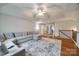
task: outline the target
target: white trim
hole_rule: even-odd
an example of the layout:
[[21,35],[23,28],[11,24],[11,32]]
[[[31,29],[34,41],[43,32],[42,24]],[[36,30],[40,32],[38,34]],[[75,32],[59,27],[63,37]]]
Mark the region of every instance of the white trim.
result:
[[72,38],[72,40],[79,49],[79,44],[78,46],[77,42],[75,42]]

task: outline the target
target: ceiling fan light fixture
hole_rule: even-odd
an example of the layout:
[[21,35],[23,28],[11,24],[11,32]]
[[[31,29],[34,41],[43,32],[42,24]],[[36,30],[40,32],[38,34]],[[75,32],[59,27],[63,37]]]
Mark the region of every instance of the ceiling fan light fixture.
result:
[[41,16],[45,15],[41,12],[37,14],[39,15],[37,16]]
[[46,9],[44,5],[44,7],[42,6],[38,6],[36,5],[35,9],[35,13],[37,17],[44,16],[46,12]]
[[39,10],[38,13],[39,16],[45,16],[43,15],[47,12]]

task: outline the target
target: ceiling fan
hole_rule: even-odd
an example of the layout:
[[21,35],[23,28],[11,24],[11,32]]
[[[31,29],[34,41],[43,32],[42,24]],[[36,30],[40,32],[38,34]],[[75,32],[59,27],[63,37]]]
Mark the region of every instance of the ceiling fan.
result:
[[43,4],[37,4],[35,8],[33,18],[37,20],[38,20],[43,17],[46,17],[48,19],[49,18],[49,14],[48,14],[46,6]]

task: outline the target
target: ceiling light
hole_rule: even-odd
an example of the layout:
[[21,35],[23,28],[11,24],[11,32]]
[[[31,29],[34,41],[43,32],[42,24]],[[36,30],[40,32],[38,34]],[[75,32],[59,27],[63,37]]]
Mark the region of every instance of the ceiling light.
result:
[[36,6],[35,11],[36,15],[39,16],[44,16],[44,15],[46,12],[45,7],[41,6]]
[[73,28],[74,31],[77,31],[77,28]]
[[40,16],[45,16],[43,15],[47,12],[40,10],[38,12],[39,17]]
[[42,11],[40,9],[38,13],[39,16],[43,16],[44,15]]
[[39,16],[43,16],[45,14],[41,13],[38,13]]

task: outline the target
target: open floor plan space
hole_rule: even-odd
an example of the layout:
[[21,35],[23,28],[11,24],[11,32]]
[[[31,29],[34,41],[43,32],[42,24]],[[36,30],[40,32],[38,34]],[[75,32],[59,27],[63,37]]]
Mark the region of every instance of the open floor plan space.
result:
[[79,17],[79,3],[0,3],[0,56],[79,56],[79,19],[78,21]]

